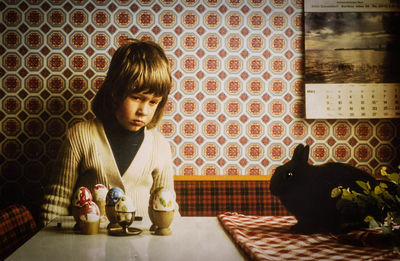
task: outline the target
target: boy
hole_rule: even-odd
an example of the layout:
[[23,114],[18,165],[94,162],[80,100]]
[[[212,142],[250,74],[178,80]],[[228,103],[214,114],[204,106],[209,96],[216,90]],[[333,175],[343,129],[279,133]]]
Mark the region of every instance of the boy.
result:
[[[108,188],[119,187],[136,203],[136,216],[148,217],[149,195],[155,189],[162,186],[172,191],[175,197],[173,178],[172,158],[169,143],[155,128],[161,119],[163,110],[168,98],[171,86],[171,74],[168,60],[162,48],[156,43],[149,41],[129,40],[129,43],[118,48],[113,57],[104,84],[94,98],[92,106],[96,119],[77,123],[67,131],[66,138],[59,152],[54,173],[52,173],[51,181],[46,191],[42,208],[43,217],[45,225],[55,217],[61,215],[68,215],[72,196],[77,188],[84,186],[92,191],[95,184],[103,184]],[[176,210],[178,213],[178,207],[175,201]]]

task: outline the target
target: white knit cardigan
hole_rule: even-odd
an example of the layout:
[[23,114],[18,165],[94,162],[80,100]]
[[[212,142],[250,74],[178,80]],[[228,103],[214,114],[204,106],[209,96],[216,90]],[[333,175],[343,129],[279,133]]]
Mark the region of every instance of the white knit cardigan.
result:
[[[46,190],[42,209],[43,219],[46,224],[58,215],[70,215],[69,209],[73,194],[78,187],[84,186],[92,190],[95,184],[104,184],[107,188],[118,187],[125,191],[126,195],[130,196],[136,205],[136,216],[148,217],[149,195],[155,189],[162,186],[172,191],[176,200],[174,188],[171,149],[169,144],[165,137],[154,128],[149,130],[145,128],[144,139],[136,155],[128,168],[121,177],[109,143],[102,124],[100,120],[95,119],[77,123],[68,129],[65,140],[60,149],[54,171],[51,174],[49,185]],[[176,211],[179,215],[178,206],[175,199]]]

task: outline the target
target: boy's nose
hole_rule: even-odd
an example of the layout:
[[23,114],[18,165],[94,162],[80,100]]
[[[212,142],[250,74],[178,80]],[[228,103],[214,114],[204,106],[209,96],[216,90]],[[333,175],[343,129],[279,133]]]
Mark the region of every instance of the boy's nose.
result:
[[150,107],[148,103],[146,102],[142,102],[144,103],[140,103],[140,105],[138,109],[138,113],[145,115],[147,115],[149,111],[149,107]]

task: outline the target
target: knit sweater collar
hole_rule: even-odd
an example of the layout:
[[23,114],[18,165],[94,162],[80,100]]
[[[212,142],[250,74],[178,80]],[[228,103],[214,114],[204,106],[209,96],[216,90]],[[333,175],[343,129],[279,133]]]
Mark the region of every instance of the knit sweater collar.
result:
[[136,131],[130,131],[122,127],[122,126],[118,121],[114,115],[110,115],[110,116],[104,119],[103,122],[107,135],[108,137],[109,135],[116,136],[127,138],[131,138],[136,137],[143,135],[144,131],[145,128],[141,128],[140,130]]
[[113,154],[121,176],[122,176],[129,167],[141,145],[144,137],[145,126],[138,131],[131,131],[127,130],[120,125],[115,116],[112,117],[108,117],[107,120],[103,120],[104,129],[108,140],[110,144]]

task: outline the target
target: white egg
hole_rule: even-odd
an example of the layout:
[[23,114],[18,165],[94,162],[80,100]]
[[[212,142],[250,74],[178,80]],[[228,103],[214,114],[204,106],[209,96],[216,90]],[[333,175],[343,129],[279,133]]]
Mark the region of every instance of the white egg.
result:
[[99,220],[100,216],[100,211],[97,205],[93,201],[89,201],[91,202],[88,202],[80,208],[80,220],[85,221],[94,222]]
[[134,212],[135,210],[135,206],[131,198],[125,195],[120,197],[115,205],[115,211],[122,212]]
[[98,184],[94,186],[93,193],[93,200],[97,201],[101,200],[105,200],[106,198],[107,192],[108,194],[108,189],[102,184]]
[[156,191],[153,200],[153,208],[154,210],[165,211],[170,211],[174,210],[174,200],[172,192],[170,190],[163,188],[163,189]]

